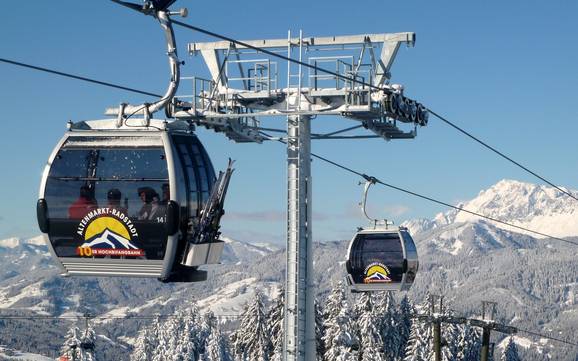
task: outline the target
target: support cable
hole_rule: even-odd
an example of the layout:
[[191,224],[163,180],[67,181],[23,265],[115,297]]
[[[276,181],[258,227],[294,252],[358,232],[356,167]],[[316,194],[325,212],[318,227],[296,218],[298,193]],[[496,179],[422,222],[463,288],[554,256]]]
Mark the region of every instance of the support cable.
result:
[[551,336],[541,334],[536,332],[525,330],[518,328],[517,327],[517,331],[521,333],[525,333],[530,335],[547,339],[574,346],[578,347],[578,342],[572,342],[559,338]]
[[[233,43],[290,62],[304,66],[314,70],[320,71],[344,80],[351,81],[359,84],[379,91],[383,91],[387,94],[391,94],[393,90],[383,87],[377,86],[331,71],[297,60],[291,58],[235,39],[188,24],[179,21],[173,20],[176,25]],[[460,132],[470,138],[504,158],[525,171],[552,186],[564,194],[578,201],[578,198],[537,173],[524,166],[468,132],[428,108],[427,110],[433,115]]]
[[157,94],[144,91],[120,85],[102,81],[68,73],[24,63],[18,62],[10,59],[0,58],[0,62],[4,62],[5,63],[23,67],[57,75],[70,78],[84,81],[105,86],[127,91],[144,95],[156,97],[162,97],[162,95]]
[[[538,235],[551,239],[572,244],[578,246],[578,242],[554,236],[510,223],[493,217],[487,216],[477,212],[465,209],[465,208],[453,205],[449,203],[424,195],[384,182],[377,178],[355,170],[312,152],[311,156],[339,168],[363,178],[367,181],[370,181],[407,194],[441,205],[460,211],[501,224]],[[285,141],[279,139],[275,139],[280,142],[285,144]],[[270,137],[267,133],[261,132],[265,136]]]
[[522,169],[528,173],[543,181],[556,189],[566,195],[578,201],[578,197],[575,196],[566,190],[556,185],[544,177],[531,170],[525,166],[488,144],[465,130],[450,121],[444,117],[438,114],[430,109],[427,109],[430,113],[454,129],[470,138],[484,147],[488,149]]

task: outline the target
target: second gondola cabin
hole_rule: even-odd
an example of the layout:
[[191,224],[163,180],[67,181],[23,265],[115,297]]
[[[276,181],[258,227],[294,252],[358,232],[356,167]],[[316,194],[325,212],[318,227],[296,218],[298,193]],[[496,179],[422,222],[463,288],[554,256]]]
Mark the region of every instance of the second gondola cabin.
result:
[[206,279],[206,272],[198,270],[198,266],[219,262],[224,243],[218,240],[218,230],[224,196],[232,168],[217,179],[209,156],[189,125],[185,122],[152,120],[144,126],[125,124],[118,126],[114,120],[69,123],[69,130],[55,148],[44,171],[39,194],[37,213],[40,228],[46,236],[51,253],[61,266],[64,273],[70,275],[154,277],[164,281],[194,281]]
[[396,229],[390,229],[378,226],[373,228],[360,229],[354,236],[349,245],[346,262],[347,280],[352,292],[391,291],[399,291],[408,290],[413,283],[418,270],[418,256],[414,242],[407,229],[403,227]]

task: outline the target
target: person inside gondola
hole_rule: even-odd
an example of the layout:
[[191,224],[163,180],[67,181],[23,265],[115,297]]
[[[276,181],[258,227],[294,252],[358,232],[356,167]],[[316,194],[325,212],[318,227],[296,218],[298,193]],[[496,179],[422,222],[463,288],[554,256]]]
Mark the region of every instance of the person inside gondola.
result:
[[126,205],[122,206],[121,205],[122,194],[120,190],[116,188],[113,188],[108,191],[107,196],[107,207],[113,208],[121,212],[126,215],[128,215],[128,203],[126,199],[125,200],[125,204]]
[[162,186],[162,199],[158,200],[158,196],[154,196],[151,205],[151,212],[148,220],[156,221],[161,223],[165,221],[164,216],[165,218],[168,203],[170,199],[169,185],[165,183]]
[[170,199],[170,190],[169,185],[168,183],[164,183],[162,186],[162,198],[161,203],[166,206],[168,203]]
[[92,191],[88,185],[84,185],[80,187],[79,198],[70,206],[68,210],[68,214],[69,218],[74,219],[80,219],[82,218],[91,211],[97,209],[98,207],[96,200],[94,198]]
[[154,189],[147,187],[138,188],[138,193],[141,200],[143,204],[136,217],[140,220],[147,220],[151,219],[153,205],[153,201],[156,197],[158,203],[158,195]]

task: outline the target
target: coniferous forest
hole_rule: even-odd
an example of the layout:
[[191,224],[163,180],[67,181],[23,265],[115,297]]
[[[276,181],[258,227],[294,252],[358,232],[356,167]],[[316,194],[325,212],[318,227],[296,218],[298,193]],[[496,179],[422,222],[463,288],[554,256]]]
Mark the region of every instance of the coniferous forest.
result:
[[[422,361],[433,360],[432,326],[413,316],[429,308],[427,303],[415,305],[405,296],[397,301],[391,292],[367,293],[349,295],[342,282],[334,285],[326,299],[316,302],[316,344],[318,361]],[[245,306],[244,311],[237,320],[221,320],[210,312],[202,313],[195,303],[190,303],[171,316],[159,315],[140,330],[130,357],[131,361],[275,361],[282,360],[284,292],[280,291],[276,299],[266,307],[263,296],[259,293]],[[481,332],[472,326],[464,325],[442,324],[442,361],[480,360]],[[62,359],[80,361],[97,361],[94,330],[89,325],[83,329],[75,326],[68,331],[61,350]],[[511,337],[505,348],[494,353],[494,360],[507,361],[521,360],[515,343]],[[442,312],[452,314],[449,308]]]

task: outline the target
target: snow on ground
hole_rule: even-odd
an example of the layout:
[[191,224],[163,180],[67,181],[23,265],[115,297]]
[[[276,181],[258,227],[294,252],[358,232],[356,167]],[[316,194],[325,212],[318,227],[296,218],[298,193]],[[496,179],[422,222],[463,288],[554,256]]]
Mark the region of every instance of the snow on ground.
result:
[[45,236],[44,235],[40,235],[26,240],[26,243],[29,244],[39,246],[45,246],[46,244]]
[[20,361],[24,360],[29,361],[52,361],[55,359],[44,356],[36,354],[22,352],[14,350],[9,349],[3,346],[0,346],[0,360],[16,360]]
[[140,306],[132,307],[124,306],[126,307],[118,307],[118,305],[105,305],[111,311],[101,314],[95,321],[95,323],[100,324],[104,324],[114,322],[116,318],[120,318],[142,313],[143,309],[152,308],[157,305],[166,306],[170,302],[178,299],[177,295],[185,290],[180,290],[182,291],[174,292],[170,297],[162,296],[149,300]]
[[[516,225],[528,228],[560,237],[571,236],[578,234],[578,224],[575,220],[578,209],[578,205],[560,192],[551,187],[510,180],[502,180],[488,189],[481,191],[477,197],[465,203],[462,208],[499,219],[504,219]],[[458,212],[455,217],[454,222],[477,222],[477,217],[466,212]],[[501,224],[494,224],[500,228],[518,233],[527,233],[518,229]]]
[[230,284],[220,289],[210,296],[197,302],[197,304],[202,311],[211,311],[218,316],[231,316],[241,314],[246,304],[252,301],[257,288],[266,298],[273,299],[278,295],[279,289],[278,283],[274,282],[257,282],[257,278],[249,278]]
[[452,247],[453,248],[449,253],[453,255],[458,255],[463,246],[463,242],[458,239],[457,238]]
[[13,249],[21,246],[26,244],[38,246],[45,246],[46,244],[43,234],[42,236],[37,236],[29,239],[23,240],[19,238],[15,237],[8,238],[6,239],[0,240],[0,247]]
[[498,291],[509,296],[515,300],[520,306],[525,306],[525,305],[521,299],[517,296],[513,294],[509,291],[503,288],[494,288]]
[[464,242],[459,238],[463,238],[463,232],[467,230],[471,226],[467,224],[463,224],[461,225],[444,231],[433,238],[429,241],[439,250],[453,255],[458,255],[461,251],[464,246]]
[[7,288],[0,289],[0,308],[8,308],[12,306],[21,300],[30,297],[41,297],[45,296],[45,291],[41,290],[40,286],[41,282],[37,282],[27,286],[22,289],[20,293],[12,296],[7,296],[8,292],[4,292]]
[[166,306],[169,302],[176,300],[178,294],[183,292],[184,291],[180,291],[178,292],[174,292],[172,296],[172,297],[167,298],[164,296],[158,297],[154,299],[148,301],[144,304],[140,306],[131,309],[129,313],[138,313],[142,311],[143,309],[150,308],[156,305]]
[[78,317],[79,318],[84,316],[84,314],[80,312],[72,311],[62,313],[59,317],[60,317],[64,319],[73,318]]
[[100,315],[94,322],[96,324],[104,324],[114,322],[118,321],[115,319],[117,318],[122,318],[126,317],[130,309],[130,307],[126,306],[125,307],[121,307],[115,308],[110,311]]
[[572,282],[574,283],[571,283],[559,285],[564,291],[564,300],[563,304],[567,306],[572,306],[578,303],[578,283],[576,282]]
[[40,315],[49,315],[52,313],[47,312],[46,309],[51,307],[52,303],[48,300],[44,300],[34,306],[30,307],[28,307],[28,310],[32,311]]
[[0,247],[6,248],[10,248],[12,249],[18,247],[20,244],[20,240],[17,238],[7,238],[9,239],[0,240]]
[[[548,341],[544,342],[543,343],[541,339],[539,344],[538,344],[527,338],[519,336],[513,336],[516,345],[525,349],[529,349],[531,347],[536,347],[538,352],[542,353],[542,349],[541,346],[545,345]],[[498,344],[499,348],[503,350],[507,345],[509,341],[509,337],[507,337]]]
[[102,340],[103,340],[108,343],[112,345],[115,345],[120,347],[124,349],[127,349],[127,347],[121,344],[119,344],[111,339],[105,335],[101,334],[97,334],[96,336]]
[[126,344],[133,346],[136,344],[137,339],[136,337],[120,336],[116,338],[118,339],[117,340]]

